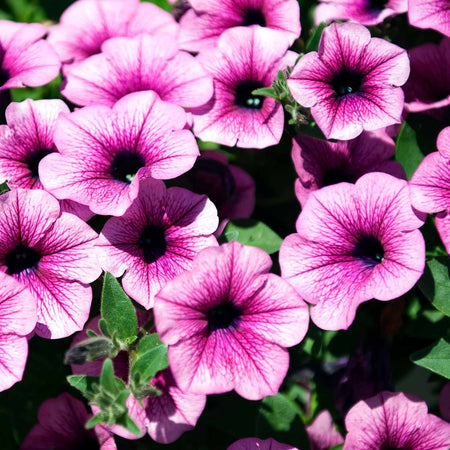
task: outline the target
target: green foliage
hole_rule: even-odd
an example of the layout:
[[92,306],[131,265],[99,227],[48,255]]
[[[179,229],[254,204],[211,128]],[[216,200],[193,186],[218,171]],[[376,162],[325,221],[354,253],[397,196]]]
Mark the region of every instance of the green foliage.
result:
[[91,400],[95,398],[99,391],[99,377],[93,377],[85,375],[71,375],[67,377],[68,383],[73,387],[81,392],[87,399]]
[[226,242],[237,241],[245,245],[249,245],[258,247],[270,254],[274,253],[278,251],[282,242],[282,238],[265,224],[259,221],[251,219],[236,219],[228,223],[219,239],[220,242]]
[[423,159],[424,155],[421,150],[417,142],[416,132],[414,130],[409,124],[405,122],[402,127],[396,142],[396,148],[395,159],[402,164],[402,165],[409,180]]
[[322,22],[315,29],[313,34],[309,40],[307,41],[305,49],[306,49],[306,52],[317,51],[321,37],[323,31],[326,26],[326,24]]
[[441,338],[439,341],[427,347],[412,354],[410,359],[416,364],[426,368],[446,378],[450,379],[450,344],[447,339]]

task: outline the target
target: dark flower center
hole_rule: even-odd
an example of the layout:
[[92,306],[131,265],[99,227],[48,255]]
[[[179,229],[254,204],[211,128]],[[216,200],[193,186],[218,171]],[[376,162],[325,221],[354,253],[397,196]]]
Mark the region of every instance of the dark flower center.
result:
[[35,268],[40,260],[41,257],[38,252],[31,248],[25,245],[20,245],[6,255],[5,262],[6,267],[7,265],[7,273],[10,275],[18,274],[28,269]]
[[260,82],[249,80],[247,81],[242,81],[237,85],[236,90],[235,99],[237,106],[250,109],[261,109],[263,105],[264,100],[264,96],[256,96],[251,93],[255,90],[263,87]]
[[368,8],[375,11],[379,11],[383,10],[389,1],[390,0],[367,0],[368,6]]
[[54,150],[52,149],[39,149],[30,154],[27,160],[27,162],[28,169],[29,169],[33,178],[38,179],[39,177],[38,167],[41,160],[46,156],[54,152]]
[[136,153],[130,151],[122,150],[116,154],[113,161],[111,165],[110,173],[114,179],[126,183],[130,183],[137,172],[140,168],[145,166],[145,162],[142,156]]
[[238,307],[229,301],[224,301],[210,309],[207,314],[208,328],[208,332],[211,333],[219,329],[227,329],[233,326],[233,327],[237,325],[241,312]]
[[167,248],[167,244],[165,236],[165,231],[163,227],[159,226],[152,225],[148,225],[142,233],[138,242],[139,247],[142,249],[146,263],[150,263],[154,262],[158,259],[165,254]]
[[385,252],[383,247],[379,239],[373,236],[362,236],[359,240],[355,247],[353,251],[353,256],[361,260],[369,266],[372,267],[376,265],[381,263],[384,259]]
[[197,159],[197,160],[189,176],[190,177],[194,192],[208,195],[217,207],[227,201],[233,201],[236,196],[236,183],[228,167],[219,161],[211,159]]
[[266,24],[266,23],[264,15],[262,11],[256,8],[250,8],[245,11],[245,13],[242,22],[242,26],[259,25],[265,28]]
[[343,97],[350,94],[354,94],[359,92],[362,84],[362,76],[358,72],[347,70],[342,70],[341,72],[335,75],[331,82],[332,86],[338,97]]
[[325,172],[323,175],[322,184],[324,186],[328,186],[336,184],[341,182],[345,182],[354,183],[356,178],[351,174],[344,170],[336,168]]

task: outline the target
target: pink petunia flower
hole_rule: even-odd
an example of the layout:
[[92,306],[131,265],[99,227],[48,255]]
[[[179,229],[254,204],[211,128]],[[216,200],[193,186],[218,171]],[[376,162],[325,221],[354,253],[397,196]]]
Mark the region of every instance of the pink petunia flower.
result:
[[48,40],[63,62],[79,62],[95,54],[100,53],[103,42],[114,37],[129,37],[144,33],[153,35],[158,33],[169,34],[176,37],[178,33],[178,26],[171,14],[151,3],[145,3],[138,0],[107,0],[85,1],[79,0],[70,5],[61,16],[60,23],[50,28]]
[[284,70],[287,65],[293,65],[297,55],[287,51],[289,45],[287,40],[274,31],[256,27],[245,28],[241,27],[226,31],[218,41],[218,47],[202,51],[197,58],[214,80],[214,97],[205,105],[192,111],[194,118],[194,135],[205,141],[210,141],[230,146],[262,148],[277,144],[280,140],[284,125],[284,112],[280,103],[272,98],[252,95],[253,90],[264,87],[270,87],[279,70]]
[[57,200],[45,191],[35,190],[15,189],[0,196],[0,214],[3,219],[0,224],[0,271],[10,274],[30,290],[37,304],[37,323],[35,331],[38,335],[48,338],[58,338],[65,337],[82,328],[88,317],[92,298],[92,289],[87,283],[93,282],[100,275],[101,271],[95,258],[93,241],[97,239],[97,234],[79,218],[69,213],[60,213],[60,207]]
[[412,210],[406,181],[398,179],[386,174],[376,172],[363,175],[355,184],[343,183],[323,188],[311,194],[297,221],[297,233],[289,235],[282,243],[280,251],[280,263],[282,274],[312,306],[311,318],[318,327],[329,330],[347,329],[353,321],[359,304],[373,298],[385,301],[397,298],[411,289],[423,273],[425,262],[425,246],[423,237],[418,229],[423,223]]
[[152,90],[156,92],[162,100],[182,106],[191,108],[203,105],[210,99],[213,93],[213,86],[211,77],[206,73],[196,58],[184,51],[179,51],[177,41],[169,35],[158,35],[152,36],[143,34],[133,37],[119,37],[110,39],[102,44],[102,53],[90,57],[75,66],[65,66],[64,71],[67,82],[61,91],[64,96],[72,102],[78,105],[104,105],[111,106],[121,98],[130,93],[134,92]]
[[180,21],[180,47],[193,52],[215,46],[221,34],[230,28],[258,26],[274,30],[288,40],[289,47],[299,37],[301,29],[300,24],[300,12],[298,2],[293,0],[188,0],[192,7],[182,17]]
[[[44,189],[39,177],[39,162],[49,154],[57,151],[54,141],[54,133],[56,121],[60,113],[70,113],[69,109],[65,103],[60,100],[41,100],[35,101],[28,99],[20,103],[10,103],[6,110],[6,116],[7,126],[0,125],[0,184],[7,181],[10,188]],[[93,214],[88,207],[69,200],[64,200],[60,202],[61,210],[75,214],[84,220],[89,220]]]
[[450,9],[448,0],[408,0],[408,16],[410,24],[419,28],[430,28],[436,30],[449,37],[450,37]]
[[450,85],[450,38],[443,38],[439,44],[427,43],[408,50],[408,54],[410,59],[411,69],[410,77],[407,82],[403,87],[405,95],[405,108],[407,112],[425,112],[441,120],[450,121],[450,95],[448,86]]
[[450,443],[450,424],[428,412],[426,403],[417,396],[400,392],[392,392],[384,391],[375,396],[357,403],[347,414],[345,422],[348,433],[344,445],[344,450],[378,450],[392,448],[422,450],[448,450]]
[[22,23],[17,23],[5,20],[0,20],[0,91],[12,88],[20,88],[28,86],[41,86],[46,84],[58,76],[60,70],[61,64],[55,52],[48,42],[41,39],[47,32],[47,28],[41,24],[35,23],[30,24]]
[[280,443],[271,438],[263,440],[256,438],[244,438],[237,441],[230,445],[227,450],[299,450],[289,445]]
[[192,271],[181,275],[168,283],[156,297],[154,309],[156,327],[162,341],[169,345],[168,358],[176,382],[183,391],[207,394],[227,392],[234,389],[240,395],[252,401],[277,392],[286,374],[289,364],[289,355],[285,347],[296,345],[305,337],[308,326],[308,308],[289,284],[276,275],[268,273],[272,263],[268,254],[255,247],[244,246],[236,242],[230,242],[219,247],[204,249],[194,260]]
[[15,383],[21,380],[24,371],[28,353],[28,343],[26,335],[34,330],[36,323],[36,302],[27,288],[19,283],[12,277],[0,271],[0,391],[8,389]]
[[304,206],[310,193],[320,188],[341,182],[348,182],[353,183],[363,174],[371,172],[384,172],[400,178],[405,178],[405,173],[400,163],[388,160],[395,154],[395,142],[382,130],[372,132],[364,132],[354,139],[346,141],[340,141],[335,143],[301,135],[296,136],[293,140],[292,157],[299,178],[295,181],[295,191],[300,204]]
[[127,294],[147,309],[153,306],[154,297],[167,282],[192,267],[192,261],[196,254],[205,247],[218,245],[212,234],[218,226],[217,210],[207,197],[195,194],[185,189],[175,187],[166,189],[163,182],[148,178],[139,180],[139,194],[132,204],[122,216],[109,219],[106,223],[99,238],[97,246],[100,263],[103,269],[110,272],[116,277],[123,276],[122,285]]
[[[175,441],[185,432],[193,429],[205,406],[207,396],[198,394],[184,393],[178,388],[169,369],[165,369],[157,374],[150,383],[160,391],[160,395],[141,399],[141,404],[131,394],[127,400],[128,413],[141,431],[141,436],[136,436],[122,427],[117,425],[107,428],[112,432],[127,439],[137,439],[143,436],[147,430],[151,438],[157,442],[167,444]],[[103,358],[95,360],[87,362],[81,365],[72,365],[72,369],[75,374],[85,374],[91,376],[100,376]],[[127,352],[120,352],[113,360],[115,375],[128,382],[129,361]],[[83,331],[77,334],[73,340],[72,345],[79,343],[88,337],[86,330],[90,329],[97,333],[100,331],[98,326],[99,316],[88,322]],[[136,310],[139,326],[143,325],[149,318],[151,313]],[[97,412],[96,407],[92,408]]]
[[192,133],[184,128],[188,117],[182,108],[160,100],[157,94],[151,91],[131,94],[118,101],[112,108],[105,106],[94,106],[83,108],[71,114],[61,115],[56,126],[54,139],[60,153],[49,154],[40,164],[40,172],[41,180],[45,188],[58,198],[72,200],[88,206],[94,213],[109,215],[122,215],[138,194],[138,184],[139,176],[149,176],[159,179],[167,179],[177,177],[192,167],[199,153],[198,146]]
[[378,24],[382,22],[388,17],[406,12],[408,8],[408,0],[321,0],[319,4],[315,10],[314,15],[316,26],[322,22],[328,23],[332,21],[349,19],[360,24],[369,26]]
[[450,218],[449,214],[450,206],[450,197],[449,193],[450,185],[450,127],[447,127],[439,133],[437,141],[438,152],[434,152],[426,156],[413,175],[409,183],[410,187],[412,205],[420,211],[428,213],[439,213],[435,219],[437,229],[448,253],[450,250]]
[[319,51],[308,53],[302,57],[294,68],[288,80],[288,85],[294,97],[302,106],[310,108],[313,117],[328,140],[328,138],[347,140],[356,137],[364,130],[375,130],[401,122],[404,96],[401,87],[409,77],[409,60],[405,50],[382,39],[371,38],[369,30],[361,25],[353,23],[333,24],[323,30],[319,45]]
[[83,403],[67,393],[63,393],[59,397],[46,400],[40,405],[38,413],[38,419],[39,423],[33,427],[26,437],[21,447],[21,450],[58,450],[98,448],[101,450],[118,450],[111,433],[104,426],[98,425],[92,430],[85,429],[85,424],[91,416]]
[[306,429],[310,443],[310,450],[327,450],[335,446],[344,442],[344,440],[340,433],[337,431],[332,418],[328,410],[324,410],[317,415],[312,424],[306,427]]

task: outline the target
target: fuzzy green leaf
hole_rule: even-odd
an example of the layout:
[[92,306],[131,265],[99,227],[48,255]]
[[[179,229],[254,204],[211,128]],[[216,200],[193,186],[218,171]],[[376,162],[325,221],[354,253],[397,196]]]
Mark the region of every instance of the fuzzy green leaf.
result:
[[411,355],[411,359],[415,364],[428,369],[450,380],[450,343],[445,339],[441,338],[439,341],[426,348],[416,352]]

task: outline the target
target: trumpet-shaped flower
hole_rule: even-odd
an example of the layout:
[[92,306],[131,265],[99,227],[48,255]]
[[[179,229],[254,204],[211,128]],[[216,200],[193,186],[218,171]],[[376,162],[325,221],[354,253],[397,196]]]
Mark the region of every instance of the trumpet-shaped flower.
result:
[[29,289],[37,305],[37,318],[36,333],[42,337],[53,338],[65,337],[82,328],[88,317],[92,298],[92,290],[88,284],[98,278],[101,272],[95,259],[93,242],[98,236],[91,228],[75,215],[67,213],[60,213],[60,207],[57,200],[45,191],[16,189],[0,195],[0,212],[2,219],[0,226],[0,270],[12,276]]
[[287,39],[290,45],[299,37],[301,29],[300,24],[300,12],[298,2],[293,0],[190,0],[191,8],[183,15],[180,21],[180,47],[190,51],[198,51],[215,45],[221,34],[230,28],[239,27],[259,26],[277,31]]
[[356,137],[364,130],[375,130],[401,122],[404,98],[401,86],[405,83],[409,75],[409,60],[405,50],[382,39],[371,37],[368,29],[361,25],[353,23],[333,24],[323,30],[318,52],[310,52],[303,56],[294,68],[288,80],[288,85],[294,97],[302,106],[310,108],[313,117],[327,138],[347,140]]
[[280,103],[272,98],[259,96],[252,93],[257,88],[270,87],[279,70],[284,70],[286,66],[294,64],[296,56],[294,52],[287,52],[289,43],[276,32],[259,27],[241,28],[226,31],[218,41],[218,47],[202,51],[197,57],[214,80],[214,96],[206,105],[192,110],[194,117],[194,134],[202,140],[215,142],[230,146],[261,148],[277,144],[281,137],[284,125],[284,112]]
[[354,184],[342,183],[324,188],[311,194],[297,221],[297,233],[287,237],[282,244],[280,251],[280,263],[282,274],[312,306],[311,317],[314,323],[321,328],[330,330],[347,329],[353,321],[359,304],[373,298],[384,301],[394,299],[411,289],[423,273],[425,262],[425,248],[423,236],[418,229],[424,223],[416,215],[411,206],[407,183],[389,175],[377,172],[364,175]]
[[115,104],[112,109],[106,106],[90,106],[60,117],[55,130],[55,142],[60,153],[49,154],[40,164],[40,175],[44,187],[59,199],[70,199],[88,206],[94,213],[109,215],[122,215],[137,195],[139,176],[151,176],[158,179],[170,179],[182,174],[192,167],[199,153],[198,147],[192,133],[184,128],[186,124],[186,114],[182,108],[160,100],[155,92],[143,92],[128,95]]
[[436,30],[449,37],[450,37],[450,10],[448,0],[409,0],[408,16],[410,24],[419,28],[430,28]]
[[154,309],[156,327],[162,341],[169,345],[168,356],[171,369],[178,386],[184,391],[207,394],[227,392],[234,389],[240,396],[255,400],[277,392],[286,374],[289,364],[289,355],[286,348],[298,344],[303,338],[308,328],[308,308],[288,283],[277,276],[268,273],[272,263],[268,254],[255,247],[243,246],[235,241],[218,247],[205,249],[195,258],[191,271],[181,275],[168,283],[156,297]]
[[97,244],[99,259],[102,268],[117,277],[125,274],[122,280],[123,288],[127,294],[147,309],[153,306],[154,297],[167,282],[192,267],[192,261],[197,253],[204,248],[218,244],[212,233],[216,230],[218,223],[217,210],[207,197],[195,194],[185,189],[175,187],[166,189],[162,181],[147,178],[139,180],[139,192],[137,198],[122,216],[109,219],[104,226]]
[[72,102],[78,105],[106,105],[111,106],[121,98],[130,93],[134,92],[152,90],[156,92],[162,100],[177,104],[184,107],[197,107],[206,103],[211,97],[213,93],[212,79],[204,70],[196,58],[184,51],[179,51],[176,39],[169,35],[152,35],[141,34],[134,37],[119,37],[110,39],[103,44],[101,53],[90,57],[75,66],[65,66],[66,84],[61,91],[64,96]]
[[144,33],[153,35],[158,33],[169,34],[175,37],[178,33],[178,26],[171,14],[151,3],[141,2],[137,0],[117,0],[113,2],[109,0],[84,1],[80,0],[70,5],[62,15],[58,24],[50,28],[48,40],[55,50],[62,61],[67,63],[81,61],[92,55],[100,53],[103,42],[114,37],[129,37]]

